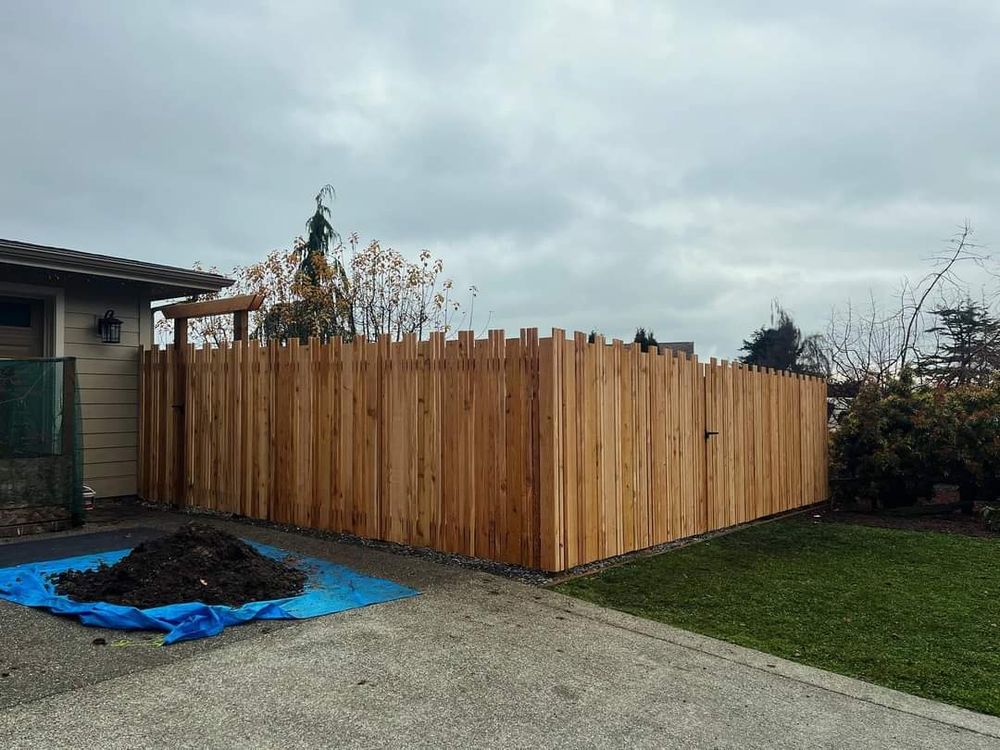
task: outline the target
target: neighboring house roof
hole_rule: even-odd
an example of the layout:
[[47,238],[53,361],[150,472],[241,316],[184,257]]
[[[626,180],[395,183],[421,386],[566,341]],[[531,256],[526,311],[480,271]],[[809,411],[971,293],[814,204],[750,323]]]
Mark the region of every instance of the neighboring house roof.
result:
[[661,352],[669,351],[678,352],[683,352],[690,356],[694,355],[694,341],[676,341],[674,342],[659,342],[658,346]]
[[10,240],[0,239],[0,264],[25,266],[35,269],[108,278],[149,285],[154,299],[185,296],[200,293],[218,291],[233,284],[233,280],[218,274],[104,255]]

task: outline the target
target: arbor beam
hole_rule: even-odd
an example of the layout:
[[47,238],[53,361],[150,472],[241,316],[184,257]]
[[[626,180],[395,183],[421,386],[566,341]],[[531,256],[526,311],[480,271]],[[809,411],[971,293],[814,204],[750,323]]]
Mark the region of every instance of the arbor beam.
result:
[[256,311],[260,308],[264,300],[264,295],[258,293],[200,301],[174,303],[156,309],[167,319],[194,318],[215,315]]

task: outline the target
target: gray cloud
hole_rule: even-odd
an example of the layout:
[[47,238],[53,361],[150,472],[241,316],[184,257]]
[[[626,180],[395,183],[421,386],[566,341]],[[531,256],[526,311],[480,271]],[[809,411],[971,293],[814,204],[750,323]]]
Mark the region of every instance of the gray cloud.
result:
[[850,297],[890,293],[901,274],[919,275],[923,259],[939,250],[958,222],[971,218],[989,245],[1000,223],[1000,97],[989,83],[1000,76],[998,7],[992,2],[694,3],[328,3],[15,2],[0,8],[0,164],[0,235],[181,264],[200,260],[226,268],[251,261],[300,232],[314,193],[326,181],[336,185],[338,226],[413,252],[425,246],[443,256],[458,285],[477,284],[476,323],[507,327],[552,325],[628,336],[636,325],[652,326],[662,337],[697,339],[700,353],[731,356],[749,330],[765,321],[771,298],[780,297],[806,328],[821,328],[830,307]]

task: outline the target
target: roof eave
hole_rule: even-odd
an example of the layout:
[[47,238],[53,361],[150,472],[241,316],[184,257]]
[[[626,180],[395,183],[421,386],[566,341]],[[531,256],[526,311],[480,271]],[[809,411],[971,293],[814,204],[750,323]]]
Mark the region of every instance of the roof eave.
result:
[[0,246],[0,262],[71,273],[119,279],[163,287],[177,287],[177,296],[193,292],[215,292],[232,285],[234,281],[221,275],[93,254],[35,245],[5,241]]

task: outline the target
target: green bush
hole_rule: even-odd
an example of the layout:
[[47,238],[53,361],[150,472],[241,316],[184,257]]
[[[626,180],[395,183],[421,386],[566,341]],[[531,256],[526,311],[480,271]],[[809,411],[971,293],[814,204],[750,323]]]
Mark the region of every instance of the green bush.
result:
[[843,505],[861,505],[879,509],[908,506],[930,496],[935,482],[960,486],[963,501],[993,502],[1000,494],[1000,381],[988,386],[963,386],[951,388],[932,388],[917,384],[910,373],[905,372],[884,391],[871,386],[862,387],[831,437],[831,475],[849,480],[834,484],[834,501]]

